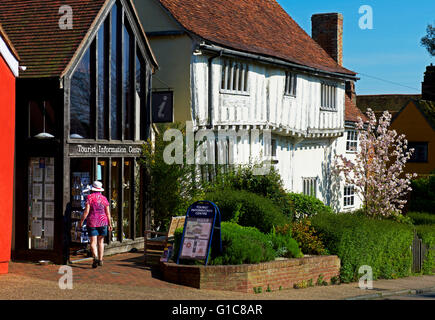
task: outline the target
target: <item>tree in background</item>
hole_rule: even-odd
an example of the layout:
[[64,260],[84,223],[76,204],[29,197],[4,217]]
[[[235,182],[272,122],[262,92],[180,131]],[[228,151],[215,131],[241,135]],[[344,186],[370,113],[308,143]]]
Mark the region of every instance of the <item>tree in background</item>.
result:
[[150,205],[152,209],[152,218],[151,225],[154,230],[163,230],[168,227],[171,217],[185,215],[188,208],[192,203],[198,200],[202,200],[203,192],[195,179],[193,179],[195,171],[194,165],[188,165],[186,161],[186,146],[183,144],[183,154],[182,163],[179,164],[175,163],[169,164],[164,160],[165,154],[165,149],[171,142],[165,141],[164,136],[165,132],[169,129],[179,130],[182,134],[184,139],[186,132],[185,126],[177,123],[169,125],[157,125],[157,129],[154,141],[148,141],[143,145],[140,163],[146,170],[151,179],[149,186]]
[[431,56],[435,56],[435,28],[430,24],[429,26],[428,24],[426,31],[427,31],[427,35],[422,38],[421,41],[421,45],[425,47],[428,51]]
[[346,183],[355,187],[355,192],[363,198],[364,208],[365,214],[371,217],[387,218],[399,216],[406,202],[405,197],[411,189],[411,178],[416,175],[403,173],[406,163],[410,158],[414,150],[408,148],[408,143],[404,135],[398,135],[395,130],[389,130],[391,119],[391,115],[387,111],[377,120],[373,111],[370,109],[366,112],[369,120],[366,124],[360,117],[357,127],[359,132],[360,148],[357,153],[354,163],[342,155],[338,155],[334,169],[337,174],[344,174],[344,179]]

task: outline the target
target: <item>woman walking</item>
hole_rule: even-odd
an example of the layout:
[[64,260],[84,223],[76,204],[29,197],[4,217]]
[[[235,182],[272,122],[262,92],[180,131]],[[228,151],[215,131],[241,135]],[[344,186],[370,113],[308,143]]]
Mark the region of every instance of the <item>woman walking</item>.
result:
[[87,198],[85,210],[80,223],[80,227],[82,227],[84,220],[87,219],[87,228],[90,239],[90,245],[94,259],[91,267],[96,268],[103,265],[104,245],[104,238],[108,235],[108,230],[112,232],[112,226],[109,203],[106,197],[101,194],[104,190],[101,182],[95,181],[92,186],[91,191],[92,192]]

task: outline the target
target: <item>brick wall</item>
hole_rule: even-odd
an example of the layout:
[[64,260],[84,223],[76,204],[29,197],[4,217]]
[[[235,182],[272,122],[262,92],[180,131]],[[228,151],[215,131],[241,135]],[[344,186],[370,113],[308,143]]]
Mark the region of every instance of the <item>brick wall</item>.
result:
[[312,37],[339,65],[343,65],[343,18],[342,14],[338,13],[327,13],[325,14],[316,14],[312,16]]
[[177,265],[174,263],[166,263],[162,264],[162,272],[164,280],[170,282],[200,289],[215,290],[223,290],[250,293],[254,293],[254,288],[262,287],[263,292],[269,287],[273,291],[283,289],[293,288],[295,284],[312,279],[314,285],[321,274],[324,280],[329,282],[332,277],[339,276],[340,264],[340,259],[336,256],[312,256],[298,259],[293,259],[263,263],[254,265],[222,266],[189,266]]

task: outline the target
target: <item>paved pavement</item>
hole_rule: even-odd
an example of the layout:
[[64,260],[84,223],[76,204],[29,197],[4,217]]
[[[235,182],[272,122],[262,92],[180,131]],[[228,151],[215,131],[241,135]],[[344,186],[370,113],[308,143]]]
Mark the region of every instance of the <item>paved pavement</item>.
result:
[[[423,276],[392,280],[384,280],[374,281],[374,290],[360,290],[357,283],[301,289],[292,289],[273,292],[264,292],[260,294],[252,294],[194,289],[165,282],[159,279],[157,274],[143,264],[142,253],[127,253],[105,258],[104,266],[96,269],[91,269],[91,261],[82,261],[71,266],[73,271],[73,290],[60,290],[58,283],[63,274],[58,274],[60,266],[56,265],[41,265],[29,263],[10,262],[10,274],[0,276],[0,300],[7,300],[11,299],[18,300],[24,299],[29,300],[153,300],[305,300],[377,299],[375,298],[403,299],[405,294],[410,292],[415,295],[422,289],[435,292],[435,276]],[[434,294],[428,295],[424,299],[434,298]],[[408,296],[409,299],[414,299],[419,297]]]

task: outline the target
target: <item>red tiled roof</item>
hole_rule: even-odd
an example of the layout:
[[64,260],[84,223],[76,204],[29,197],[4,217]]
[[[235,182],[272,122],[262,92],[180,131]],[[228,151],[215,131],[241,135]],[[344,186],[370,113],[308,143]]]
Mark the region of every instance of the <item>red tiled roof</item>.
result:
[[373,110],[376,114],[381,114],[385,111],[395,114],[411,99],[421,99],[421,94],[381,94],[379,95],[358,95],[356,99],[358,108],[363,112],[367,112],[369,108]]
[[[28,70],[21,72],[20,77],[28,78],[43,77],[53,77],[60,76],[72,58],[103,6],[106,0],[0,0],[0,21],[19,54],[21,58],[21,65],[26,66]],[[62,30],[59,26],[59,21],[62,16],[59,12],[59,8],[64,5],[70,5],[73,11],[73,30]]]
[[334,60],[299,26],[275,0],[159,0],[163,7],[188,31],[204,39],[217,44],[246,52],[269,56],[302,65],[319,69],[325,71],[351,75],[355,75],[355,73],[341,66]]
[[1,23],[0,25],[0,36],[6,44],[11,52],[18,61],[20,60],[20,58],[15,48],[12,44],[6,33],[2,27]]
[[350,98],[348,94],[345,94],[345,121],[355,122],[359,122],[359,117],[365,121],[369,120],[367,118]]

